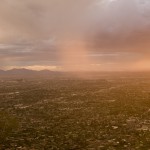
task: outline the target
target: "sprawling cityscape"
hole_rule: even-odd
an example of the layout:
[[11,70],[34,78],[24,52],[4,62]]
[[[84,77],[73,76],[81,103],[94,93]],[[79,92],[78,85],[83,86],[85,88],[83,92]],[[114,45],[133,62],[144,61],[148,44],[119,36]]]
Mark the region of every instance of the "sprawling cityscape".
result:
[[66,150],[72,149],[103,150],[127,149],[148,150],[150,147],[150,89],[150,79],[148,75],[140,74],[125,74],[113,75],[105,74],[97,79],[79,79],[75,78],[69,79],[65,78],[49,79],[31,79],[5,78],[0,80],[0,118],[1,116],[0,125],[0,149],[9,150],[9,149],[20,150],[55,150],[59,149]]

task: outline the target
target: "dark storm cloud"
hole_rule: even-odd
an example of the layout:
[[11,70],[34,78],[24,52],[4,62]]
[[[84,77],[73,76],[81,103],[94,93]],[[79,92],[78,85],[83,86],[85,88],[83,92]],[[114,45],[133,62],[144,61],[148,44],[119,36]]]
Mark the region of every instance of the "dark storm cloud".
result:
[[9,60],[14,59],[17,61],[43,61],[56,60],[57,58],[56,53],[58,53],[58,51],[54,45],[52,44],[50,44],[50,40],[46,41],[41,41],[30,43],[20,43],[22,42],[11,44],[0,44],[0,51],[1,49],[0,56],[1,60],[4,59],[9,58],[11,59]]
[[[149,52],[150,44],[149,45],[150,37],[150,31],[149,33],[150,25],[150,21],[149,10],[150,2],[142,0],[131,0],[133,1],[125,0],[114,0],[112,1],[103,1],[103,6],[101,10],[97,10],[97,12],[101,12],[98,20],[94,26],[94,29],[90,36],[89,40],[92,41],[90,47],[95,50],[95,54],[98,50],[101,54],[105,52],[109,54],[113,53],[115,55],[111,57],[104,55],[104,57],[99,58],[100,62],[108,62],[117,63],[118,69],[122,64],[127,64],[126,68],[130,68],[135,63],[142,61],[144,61],[150,57],[150,50]],[[116,57],[117,53],[121,53],[122,54]],[[124,54],[128,52],[128,55]]]
[[[122,51],[131,51],[129,50],[138,51],[144,51],[148,49],[143,49],[143,46],[149,46],[150,34],[149,30],[150,26],[149,22],[150,18],[147,16],[146,18],[145,16],[147,13],[143,10],[145,5],[144,1],[132,0],[133,1],[125,0],[115,0],[111,2],[113,3],[107,3],[105,0],[105,4],[101,11],[98,23],[95,26],[96,31],[93,31],[93,37],[92,35],[94,46],[96,46],[99,48],[117,51],[119,50]],[[141,1],[142,3],[143,6],[141,6]]]

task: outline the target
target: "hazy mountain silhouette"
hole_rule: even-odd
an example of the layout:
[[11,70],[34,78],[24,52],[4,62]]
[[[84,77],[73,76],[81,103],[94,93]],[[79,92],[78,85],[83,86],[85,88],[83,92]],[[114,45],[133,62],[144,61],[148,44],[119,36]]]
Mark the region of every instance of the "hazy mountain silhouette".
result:
[[90,79],[98,79],[106,77],[109,78],[113,76],[116,77],[123,77],[125,78],[131,76],[132,78],[133,74],[135,76],[140,75],[142,79],[143,75],[145,77],[149,77],[150,73],[150,72],[63,72],[59,71],[41,70],[39,71],[22,68],[20,69],[13,68],[15,69],[7,70],[0,70],[0,78],[32,78],[40,78],[63,79],[75,78]]
[[60,75],[61,73],[59,72],[47,70],[43,70],[39,71],[27,69],[23,68],[19,69],[14,68],[14,69],[3,71],[5,70],[0,70],[0,77],[34,77],[32,78],[37,77],[56,77]]

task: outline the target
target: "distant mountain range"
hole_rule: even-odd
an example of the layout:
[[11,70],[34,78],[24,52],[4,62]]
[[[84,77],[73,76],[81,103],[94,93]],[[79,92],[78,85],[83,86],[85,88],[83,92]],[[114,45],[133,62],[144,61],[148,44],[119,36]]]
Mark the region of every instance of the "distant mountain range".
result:
[[76,78],[82,78],[87,79],[91,78],[95,79],[104,78],[117,77],[121,78],[132,77],[130,78],[137,76],[141,78],[145,77],[150,78],[150,72],[89,72],[91,71],[87,72],[65,72],[57,71],[43,70],[39,71],[33,70],[22,68],[20,69],[16,69],[6,70],[0,70],[0,78],[40,78],[53,78],[51,79],[57,78],[61,79]]
[[[57,78],[58,80],[58,78],[62,79],[75,78],[84,78],[84,79],[93,77],[96,78],[100,76],[101,74],[93,72],[77,72],[79,71],[75,72],[66,72],[58,71],[42,70],[39,71],[27,69],[23,68],[19,69],[15,69],[7,70],[6,71],[4,70],[0,70],[0,78],[40,78],[38,77],[43,78],[53,78],[51,79]],[[102,75],[103,77],[103,74]]]
[[26,69],[22,68],[23,69],[14,69],[3,71],[5,70],[0,70],[0,77],[56,77],[61,75],[59,74],[63,75],[61,74],[63,73],[54,71],[47,70],[43,70],[39,71]]

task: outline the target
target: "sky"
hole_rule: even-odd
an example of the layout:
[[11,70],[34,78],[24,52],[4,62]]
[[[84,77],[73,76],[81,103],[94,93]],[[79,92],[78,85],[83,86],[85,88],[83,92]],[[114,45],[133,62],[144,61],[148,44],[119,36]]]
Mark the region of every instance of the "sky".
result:
[[14,68],[24,68],[36,70],[40,70],[47,69],[57,71],[137,71],[150,70],[150,16],[150,0],[41,0],[1,0],[0,11],[0,69],[8,70]]

